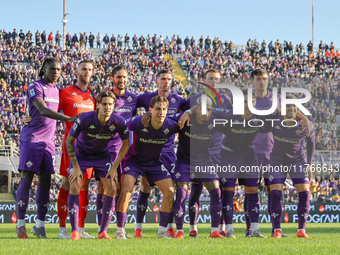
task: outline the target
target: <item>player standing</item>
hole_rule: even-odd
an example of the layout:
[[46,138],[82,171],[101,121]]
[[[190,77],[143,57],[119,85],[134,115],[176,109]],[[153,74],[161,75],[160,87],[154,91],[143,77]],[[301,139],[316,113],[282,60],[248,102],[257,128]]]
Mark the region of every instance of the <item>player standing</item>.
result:
[[[88,86],[89,83],[92,76],[93,68],[93,64],[89,59],[80,61],[76,70],[78,77],[77,83],[75,85],[71,85],[66,88],[60,90],[60,94],[59,111],[63,111],[65,115],[76,116],[80,113],[83,112],[93,111],[95,108],[95,100]],[[66,228],[66,220],[68,212],[68,207],[69,183],[68,179],[69,175],[67,169],[70,164],[70,160],[66,146],[66,139],[69,133],[73,123],[66,123],[65,133],[62,146],[62,156],[60,168],[60,173],[62,177],[62,183],[57,200],[59,223],[59,230],[58,239],[69,239],[70,237]],[[78,220],[80,238],[85,239],[92,239],[93,237],[85,231],[84,225],[87,214],[87,208],[89,203],[88,194],[88,188],[90,180],[93,175],[93,169],[88,169],[84,175],[79,195],[79,222]]]
[[[172,71],[165,69],[158,71],[156,78],[156,82],[158,86],[158,90],[154,92],[150,93],[146,93],[139,96],[137,103],[137,107],[143,107],[148,110],[150,106],[150,102],[152,98],[158,95],[167,98],[168,102],[168,106],[167,113],[169,115],[176,114],[180,110],[184,111],[190,108],[189,102],[184,98],[176,94],[170,93],[171,86],[172,80]],[[148,205],[148,198],[151,190],[150,185],[142,175],[141,183],[141,187],[137,202],[136,222],[135,233],[135,237],[142,237],[142,225],[143,221]],[[165,144],[161,154],[161,160],[168,171],[173,175],[173,171],[175,166],[176,159],[176,155],[174,151],[174,134]],[[171,216],[168,228],[169,233],[174,237],[176,233],[173,227],[173,216]]]
[[72,118],[57,112],[59,101],[59,91],[56,83],[61,75],[61,65],[59,60],[55,58],[46,58],[38,76],[43,78],[36,81],[29,85],[27,92],[28,93],[29,115],[33,118],[29,125],[24,126],[20,135],[20,156],[19,169],[22,175],[16,196],[17,204],[17,212],[18,218],[16,230],[19,238],[28,238],[25,226],[25,214],[28,206],[29,192],[34,174],[38,175],[38,182],[36,198],[37,208],[37,221],[31,232],[40,238],[46,238],[45,223],[45,218],[48,208],[51,176],[54,172],[55,166],[55,145],[54,138],[57,119],[62,121],[73,122],[75,118]]
[[124,226],[126,221],[129,202],[134,185],[140,174],[144,175],[149,183],[155,183],[162,193],[164,197],[161,207],[160,216],[160,223],[157,238],[170,238],[167,232],[167,225],[172,214],[174,197],[174,189],[171,175],[160,160],[160,156],[162,149],[168,140],[177,130],[177,123],[166,117],[168,108],[168,100],[162,96],[156,96],[151,100],[149,110],[151,114],[150,126],[146,128],[141,122],[141,117],[134,117],[128,123],[128,127],[133,133],[133,142],[123,162],[123,169],[121,193],[119,198],[117,212],[117,239],[126,239]]
[[[313,128],[310,135],[308,135],[308,131],[303,128],[301,119],[297,117],[298,110],[296,105],[291,104],[287,106],[287,112],[285,116],[279,116],[278,118],[280,122],[285,120],[285,126],[281,125],[276,125],[268,129],[273,133],[274,141],[274,146],[270,158],[270,167],[285,167],[290,170],[289,174],[298,193],[299,199],[297,212],[298,216],[298,230],[297,237],[309,238],[305,231],[306,224],[310,207],[310,203],[309,199],[310,195],[310,183],[308,173],[303,169],[307,169],[306,164],[311,165],[315,149],[315,136]],[[282,171],[274,171],[269,168],[268,179],[270,187],[271,201],[270,206],[272,223],[274,231],[273,238],[282,238],[281,222],[282,208],[281,202],[283,186],[288,172]],[[307,143],[307,161],[302,146],[304,139]],[[295,99],[296,97],[292,95],[287,95],[287,99]]]
[[[121,161],[125,155],[129,146],[128,131],[126,124],[125,119],[114,113],[113,114],[114,104],[116,99],[114,95],[111,91],[102,91],[97,98],[97,110],[86,113],[78,118],[75,122],[67,138],[66,145],[71,161],[69,169],[70,192],[68,200],[70,221],[72,228],[72,234],[71,239],[75,240],[80,239],[78,228],[79,196],[80,184],[84,173],[87,168],[93,167],[97,177],[99,177],[104,187],[105,193],[103,205],[103,215],[101,221],[98,239],[111,239],[107,233],[107,229],[112,217],[114,210],[117,176],[117,169]],[[113,163],[108,147],[109,141],[118,133],[120,135],[123,144],[115,161]],[[77,140],[74,145],[75,138]]]
[[[122,65],[117,65],[112,71],[113,92],[116,96],[116,100],[114,108],[114,112],[122,117],[127,120],[136,114],[137,96],[126,89],[127,84],[128,80],[128,72],[126,68]],[[119,135],[116,135],[109,143],[109,150],[112,156],[112,161],[115,161],[122,145],[122,141]],[[97,211],[98,223],[100,226],[102,214],[102,207],[104,194],[104,190],[103,185],[99,181],[98,190],[96,203],[97,207]],[[120,164],[118,169],[118,175],[117,192],[115,195],[116,208],[117,207],[120,190],[120,182],[122,169]]]

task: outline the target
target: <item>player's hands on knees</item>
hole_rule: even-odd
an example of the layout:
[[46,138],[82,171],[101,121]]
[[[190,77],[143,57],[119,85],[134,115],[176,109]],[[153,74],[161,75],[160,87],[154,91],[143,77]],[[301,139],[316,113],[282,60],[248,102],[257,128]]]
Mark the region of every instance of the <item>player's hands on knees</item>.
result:
[[143,127],[148,127],[151,120],[151,114],[150,112],[146,112],[143,116],[141,120],[141,123],[145,126]]
[[178,125],[180,128],[181,130],[184,126],[186,122],[189,127],[190,121],[190,113],[187,111],[183,113],[183,114],[178,121]]
[[83,175],[79,167],[80,166],[73,166],[73,169],[71,169],[71,172],[68,178],[71,185],[74,182],[76,182],[76,185],[79,186],[80,186],[83,178]]
[[111,168],[108,172],[105,178],[106,180],[109,176],[111,178],[111,182],[112,186],[115,184],[117,185],[118,180],[118,176],[117,169],[115,168]]
[[28,124],[32,121],[32,117],[28,115],[23,116],[23,119],[22,120],[25,125],[30,125]]

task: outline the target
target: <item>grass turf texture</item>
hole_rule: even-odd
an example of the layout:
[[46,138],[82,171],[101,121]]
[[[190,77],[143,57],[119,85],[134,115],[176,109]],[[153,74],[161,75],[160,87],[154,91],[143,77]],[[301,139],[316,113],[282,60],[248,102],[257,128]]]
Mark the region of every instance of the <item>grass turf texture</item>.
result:
[[[29,240],[20,240],[16,239],[15,224],[0,224],[0,253],[5,254],[121,254],[233,254],[340,254],[340,223],[323,223],[307,224],[307,232],[313,239],[306,239],[296,238],[297,224],[291,223],[282,225],[284,234],[291,236],[289,238],[275,239],[270,237],[271,231],[271,224],[260,224],[260,228],[263,234],[268,237],[267,239],[251,238],[244,238],[245,224],[234,224],[235,233],[238,239],[212,239],[208,238],[210,231],[210,224],[198,224],[199,238],[188,238],[189,230],[189,224],[184,225],[185,236],[184,240],[178,239],[156,239],[158,224],[144,224],[142,239],[117,240],[80,240],[76,241],[70,240],[58,240],[58,224],[46,224],[46,231],[49,239],[39,239],[29,232],[33,224],[26,224]],[[86,229],[91,235],[97,236],[97,224],[86,224]],[[116,226],[111,223],[108,233],[111,237],[115,237]],[[134,224],[127,224],[126,230],[132,237],[134,233]]]

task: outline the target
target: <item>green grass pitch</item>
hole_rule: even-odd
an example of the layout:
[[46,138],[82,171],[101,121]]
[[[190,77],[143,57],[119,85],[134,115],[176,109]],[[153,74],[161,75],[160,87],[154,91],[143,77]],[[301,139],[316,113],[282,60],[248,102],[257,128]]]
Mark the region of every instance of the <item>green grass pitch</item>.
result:
[[[144,224],[143,239],[115,240],[80,240],[76,241],[70,240],[57,240],[58,224],[47,224],[46,228],[49,239],[38,239],[28,232],[29,240],[16,240],[15,224],[0,224],[0,254],[65,254],[238,254],[297,254],[340,254],[340,223],[327,223],[307,224],[307,233],[313,238],[309,239],[302,239],[296,238],[297,224],[290,223],[282,225],[284,233],[290,236],[289,238],[276,239],[270,238],[271,224],[260,224],[260,228],[263,234],[267,236],[267,239],[249,238],[244,238],[245,224],[234,224],[234,227],[237,239],[209,239],[210,228],[209,224],[198,224],[199,238],[188,238],[189,226],[184,224],[185,236],[184,240],[174,239],[156,239],[158,224]],[[97,230],[96,224],[87,224],[86,228],[89,233],[96,236]],[[108,233],[111,237],[115,237],[116,225],[111,224]],[[129,234],[133,236],[134,224],[127,224],[126,229]],[[33,224],[27,224],[27,231],[29,232]]]

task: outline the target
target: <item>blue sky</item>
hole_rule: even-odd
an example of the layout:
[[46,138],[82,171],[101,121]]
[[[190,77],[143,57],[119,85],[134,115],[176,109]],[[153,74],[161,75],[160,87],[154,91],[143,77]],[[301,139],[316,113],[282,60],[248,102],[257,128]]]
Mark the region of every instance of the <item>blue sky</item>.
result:
[[[294,45],[301,42],[306,45],[312,38],[312,0],[290,0],[280,1],[270,0],[208,1],[199,0],[193,1],[181,1],[177,0],[167,1],[143,1],[131,0],[127,3],[123,1],[101,0],[94,1],[84,0],[66,0],[66,12],[69,13],[66,31],[72,34],[80,31],[106,34],[138,34],[154,34],[166,36],[171,36],[175,33],[180,35],[183,40],[186,35],[195,36],[196,39],[202,35],[218,36],[222,40],[231,40],[236,44],[245,44],[249,38],[257,38],[260,42],[264,39],[268,42],[275,39],[292,41]],[[0,29],[13,30],[13,28],[34,32],[38,29],[54,32],[62,30],[62,24],[63,0],[44,0],[25,1],[2,1],[0,20]],[[339,31],[340,23],[340,0],[315,0],[315,42],[317,47],[321,39],[329,44],[333,41],[338,49],[340,46],[340,35]]]

